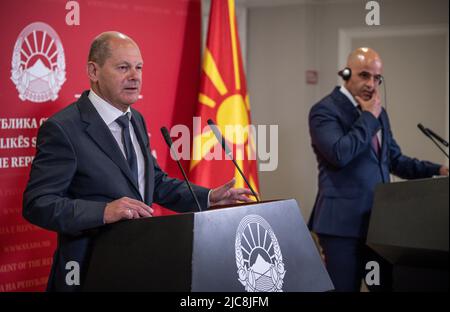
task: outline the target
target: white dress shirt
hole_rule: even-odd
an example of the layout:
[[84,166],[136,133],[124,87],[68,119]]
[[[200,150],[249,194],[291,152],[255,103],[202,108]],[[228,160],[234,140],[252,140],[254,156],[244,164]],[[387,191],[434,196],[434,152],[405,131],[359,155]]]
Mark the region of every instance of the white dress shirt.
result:
[[[129,111],[129,117],[131,118],[132,113],[129,106],[125,113],[110,104],[99,96],[91,89],[88,96],[89,99],[111,132],[124,156],[126,158],[124,147],[122,140],[122,128],[115,120]],[[136,136],[132,123],[130,121],[130,133],[131,139],[137,158],[138,176],[139,190],[143,200],[145,197],[145,166],[144,157]]]

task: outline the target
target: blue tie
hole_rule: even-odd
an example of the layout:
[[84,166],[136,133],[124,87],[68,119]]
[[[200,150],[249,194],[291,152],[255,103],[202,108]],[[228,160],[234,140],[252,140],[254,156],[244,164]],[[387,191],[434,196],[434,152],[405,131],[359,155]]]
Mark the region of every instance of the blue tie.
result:
[[128,164],[130,168],[133,178],[138,186],[138,176],[137,159],[135,151],[131,140],[130,131],[129,127],[130,123],[129,113],[127,113],[116,119],[116,122],[121,126],[122,130],[122,138],[124,149]]

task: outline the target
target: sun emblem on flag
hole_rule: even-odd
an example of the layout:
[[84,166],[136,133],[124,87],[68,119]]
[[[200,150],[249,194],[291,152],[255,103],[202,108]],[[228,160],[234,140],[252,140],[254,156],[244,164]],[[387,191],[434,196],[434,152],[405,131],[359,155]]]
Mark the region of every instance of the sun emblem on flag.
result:
[[52,27],[45,23],[39,22],[35,22],[25,27],[19,35],[14,47],[12,60],[11,79],[14,83],[19,93],[19,98],[24,101],[27,100],[34,102],[45,102],[50,100],[55,101],[58,97],[58,93],[66,79],[64,50],[60,39],[58,35]]
[[[229,53],[217,48],[209,46],[205,48],[202,67],[203,87],[198,99],[202,117],[209,116],[214,120],[228,145],[234,148],[234,158],[239,166],[246,172],[250,184],[257,191],[257,180],[256,171],[249,170],[251,162],[255,162],[254,167],[256,169],[256,153],[255,130],[250,124],[250,109],[249,98],[246,88],[238,39],[235,22],[234,1],[228,1],[229,12],[228,17],[227,30],[219,29],[228,35],[222,40],[229,40]],[[208,159],[208,155],[212,150],[220,149],[220,144],[216,139],[212,131],[205,130],[200,133],[194,133],[193,148],[193,153],[190,168],[191,172],[203,159]],[[235,187],[244,187],[244,181],[236,168],[233,173],[236,180]],[[220,5],[226,6],[222,1]],[[212,44],[217,43],[214,39]],[[227,63],[224,65],[225,59]]]
[[235,248],[238,279],[247,292],[282,292],[283,280],[286,272],[279,244],[277,239],[272,229],[267,221],[259,215],[248,215],[241,220],[236,233]]

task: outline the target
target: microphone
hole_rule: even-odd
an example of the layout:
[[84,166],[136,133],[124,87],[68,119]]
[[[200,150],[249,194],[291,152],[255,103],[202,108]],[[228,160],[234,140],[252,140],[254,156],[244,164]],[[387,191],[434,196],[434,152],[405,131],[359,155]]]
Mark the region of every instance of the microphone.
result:
[[[449,157],[449,156],[443,149],[436,141],[428,128],[425,128],[420,122],[417,126],[421,131],[421,132],[429,138],[446,156],[448,159]],[[448,147],[448,142],[447,145]],[[445,141],[444,139],[443,141]]]
[[225,139],[220,132],[217,126],[212,120],[213,119],[208,119],[207,122],[210,128],[213,132],[216,138],[221,145],[226,155],[230,158],[242,177],[247,185],[251,191],[257,202],[260,202],[260,200],[245,176],[233,157],[232,153],[228,145],[225,140]]
[[422,133],[428,137],[430,137],[430,134],[428,130],[420,123],[418,125],[417,123],[417,127],[421,130]]
[[160,129],[165,141],[169,147],[169,149],[173,156],[174,156],[178,166],[181,171],[184,178],[187,184],[189,190],[197,206],[199,212],[203,211],[202,210],[197,197],[194,192],[190,183],[183,168],[180,163],[178,153],[173,149],[172,145],[173,143],[168,130],[166,127],[163,127]]
[[430,129],[428,128],[426,128],[426,129],[430,135],[434,137],[436,139],[443,145],[446,147],[449,147],[449,143],[437,134]]

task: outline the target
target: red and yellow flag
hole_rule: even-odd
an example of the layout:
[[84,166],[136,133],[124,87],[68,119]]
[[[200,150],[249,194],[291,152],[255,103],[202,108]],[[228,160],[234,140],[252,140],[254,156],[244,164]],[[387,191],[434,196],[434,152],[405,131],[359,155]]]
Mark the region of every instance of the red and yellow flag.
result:
[[193,150],[190,166],[190,177],[193,182],[211,188],[216,187],[236,177],[236,187],[246,187],[244,181],[230,159],[224,156],[220,145],[212,132],[207,126],[207,120],[212,119],[218,126],[227,143],[233,151],[234,157],[255,191],[259,192],[256,155],[256,145],[254,133],[251,129],[250,106],[238,35],[234,0],[212,0],[211,5],[207,41],[203,58],[198,106],[196,116],[201,118],[200,125],[194,126]]

